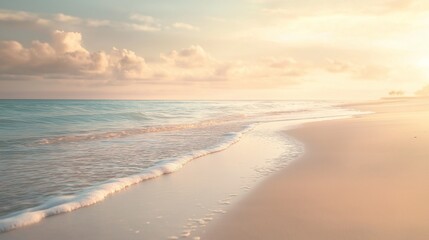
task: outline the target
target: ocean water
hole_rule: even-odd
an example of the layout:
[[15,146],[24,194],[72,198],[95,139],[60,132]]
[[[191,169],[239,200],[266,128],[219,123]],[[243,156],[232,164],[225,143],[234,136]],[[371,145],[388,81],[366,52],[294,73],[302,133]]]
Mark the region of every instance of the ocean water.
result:
[[336,107],[334,102],[294,101],[110,101],[106,100],[94,101],[62,100],[0,100],[0,232],[9,230],[37,222],[48,216],[70,211],[99,202],[109,195],[134,184],[178,170],[188,162],[204,155],[223,150],[239,140],[241,135],[251,130],[254,125],[266,122],[344,116],[350,116],[359,112]]

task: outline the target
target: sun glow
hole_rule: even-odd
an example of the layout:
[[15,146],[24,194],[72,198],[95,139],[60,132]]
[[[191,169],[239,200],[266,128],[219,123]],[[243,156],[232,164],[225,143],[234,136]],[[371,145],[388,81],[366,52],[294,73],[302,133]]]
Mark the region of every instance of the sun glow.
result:
[[422,57],[417,60],[416,65],[417,67],[422,68],[427,68],[429,72],[429,57],[425,57],[427,56],[423,57]]

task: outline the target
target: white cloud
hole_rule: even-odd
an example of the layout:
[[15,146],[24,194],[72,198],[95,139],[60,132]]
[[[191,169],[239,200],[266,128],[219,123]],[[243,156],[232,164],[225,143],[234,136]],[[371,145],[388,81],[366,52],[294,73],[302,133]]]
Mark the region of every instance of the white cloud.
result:
[[174,50],[166,54],[162,54],[161,57],[163,59],[167,62],[172,64],[178,67],[185,68],[193,68],[204,67],[214,62],[214,60],[201,46],[197,45],[193,45],[188,48],[185,48],[178,51]]
[[130,50],[113,48],[109,51],[92,52],[82,45],[82,35],[78,32],[57,31],[52,32],[52,37],[50,42],[33,41],[27,48],[17,41],[0,41],[0,79],[71,79],[80,79],[103,82],[120,82],[125,84],[128,80],[158,82],[177,84],[188,82],[215,83],[221,81],[226,81],[235,86],[250,84],[260,86],[264,84],[279,85],[292,83],[297,78],[306,73],[306,66],[291,58],[274,58],[252,61],[221,61],[215,58],[199,45],[194,45],[178,50],[173,50],[160,56],[162,61],[155,61],[148,64],[143,57]]
[[41,17],[36,14],[31,13],[22,11],[2,10],[0,10],[0,23],[5,23],[14,24],[18,23],[25,24],[46,25],[47,25],[51,22],[49,20]]
[[208,82],[228,81],[228,85],[237,87],[240,86],[255,86],[260,87],[265,84],[271,86],[275,86],[295,83],[298,78],[306,74],[307,66],[299,63],[294,58],[272,58],[259,60],[237,61],[222,61],[215,58],[204,50],[200,45],[194,45],[180,50],[174,50],[166,54],[162,54],[161,57],[166,63],[163,67],[163,75],[168,78],[174,78],[177,80]]
[[123,23],[122,25],[132,30],[137,31],[142,31],[151,32],[158,31],[162,30],[162,27],[154,17],[145,15],[137,14],[131,14],[129,18],[136,22],[128,23]]
[[68,32],[60,31],[56,30],[58,31],[54,31],[53,36],[53,43],[52,43],[56,51],[56,52],[61,54],[66,53],[81,52],[88,53],[88,51],[81,45],[82,41],[82,37],[80,33],[76,32]]
[[66,15],[62,13],[59,13],[54,15],[54,20],[58,21],[59,22],[74,24],[78,24],[82,22],[82,19],[79,18],[74,16]]
[[161,31],[163,28],[161,24],[154,17],[137,14],[130,15],[129,20],[131,21],[114,21],[103,19],[87,19],[61,13],[53,14],[47,14],[43,15],[39,14],[21,11],[4,10],[0,10],[0,23],[7,24],[22,24],[28,26],[49,27],[49,29],[61,28],[68,25],[82,27],[109,27],[113,29],[131,31],[152,32]]
[[199,29],[199,28],[190,24],[179,22],[177,22],[173,24],[173,27],[177,29],[180,29],[192,31],[198,31]]
[[37,17],[33,15],[26,12],[15,12],[2,10],[1,12],[0,10],[0,21],[18,21],[16,22],[24,21],[28,21],[37,18]]
[[368,80],[378,80],[376,79],[384,80],[388,80],[387,76],[391,73],[389,68],[380,64],[370,64],[372,63],[358,64],[354,63],[345,61],[341,61],[333,59],[326,59],[325,64],[321,67],[328,72],[333,73],[343,73],[350,74],[353,78],[357,79]]
[[[164,30],[171,29],[169,26],[163,26],[159,20],[152,16],[144,15],[135,13],[128,16],[128,20],[122,21],[115,21],[104,19],[99,19],[83,18],[62,13],[50,14],[43,14],[45,15],[34,13],[21,11],[5,10],[0,10],[0,23],[9,24],[22,24],[28,26],[40,26],[49,27],[49,29],[53,29],[62,28],[67,25],[71,26],[86,27],[109,27],[113,29],[120,30],[143,32],[156,32]],[[177,29],[192,31],[198,31],[199,28],[190,24],[181,22],[175,22],[170,26]]]
[[97,52],[90,52],[82,46],[82,37],[80,33],[74,32],[55,31],[52,35],[52,43],[46,43],[33,41],[30,47],[26,48],[16,41],[0,41],[0,74],[4,76],[7,75],[14,75],[47,77],[54,75],[60,78],[102,78],[114,80],[117,79],[144,79],[150,75],[150,71],[147,66],[145,60],[129,50],[113,48],[109,54],[103,51]]
[[107,20],[88,19],[87,18],[86,23],[89,27],[101,27],[110,26],[112,25],[111,21]]
[[149,24],[131,23],[124,23],[120,25],[122,26],[126,29],[135,31],[152,32],[160,31],[162,29],[158,26],[157,26]]
[[135,52],[125,49],[119,49],[113,48],[113,49],[110,55],[109,67],[111,68],[113,73],[115,77],[121,78],[134,79],[143,79],[150,76],[150,70],[145,61],[143,57],[138,56]]
[[145,15],[137,14],[131,14],[129,18],[132,20],[135,20],[140,22],[149,23],[155,23],[156,21],[154,17]]

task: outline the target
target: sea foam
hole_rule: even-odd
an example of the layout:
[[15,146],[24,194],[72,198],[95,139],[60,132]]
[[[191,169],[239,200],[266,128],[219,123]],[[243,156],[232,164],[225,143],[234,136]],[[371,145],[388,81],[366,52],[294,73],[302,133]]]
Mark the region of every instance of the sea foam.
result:
[[53,198],[39,206],[23,210],[12,214],[0,220],[0,233],[12,230],[39,222],[45,218],[51,216],[69,212],[84,207],[92,205],[103,200],[110,195],[115,193],[135,184],[167,174],[172,173],[182,168],[188,162],[197,158],[224,150],[240,140],[243,135],[254,127],[250,125],[243,130],[234,134],[229,134],[227,139],[222,143],[214,147],[204,150],[196,151],[186,156],[176,159],[168,160],[146,169],[140,173],[127,177],[113,179],[96,186],[88,188],[78,194],[69,196],[65,196]]

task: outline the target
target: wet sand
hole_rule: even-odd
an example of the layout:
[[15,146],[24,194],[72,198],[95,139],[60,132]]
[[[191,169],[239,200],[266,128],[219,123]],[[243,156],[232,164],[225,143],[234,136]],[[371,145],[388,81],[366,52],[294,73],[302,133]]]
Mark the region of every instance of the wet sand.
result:
[[[107,198],[102,202],[64,214],[49,217],[38,223],[0,234],[0,240],[39,240],[54,239],[73,240],[77,239],[82,240],[155,239],[198,239],[209,223],[223,215],[233,205],[247,194],[249,190],[268,175],[290,163],[283,158],[291,160],[295,159],[300,149],[295,149],[293,141],[286,141],[281,134],[283,130],[289,126],[303,122],[301,121],[292,121],[288,122],[276,122],[257,126],[247,134],[237,143],[225,150],[217,153],[207,155],[191,162],[177,172],[137,184]],[[260,151],[261,147],[267,151]]]
[[348,119],[310,123],[303,126],[286,132],[305,144],[306,153],[301,158],[263,182],[245,198],[233,206],[232,210],[209,226],[207,233],[201,238],[214,240],[225,239],[244,240],[259,239],[328,240],[361,239],[370,240],[429,239],[429,99],[393,99],[354,106],[355,108],[372,111],[377,113]]

